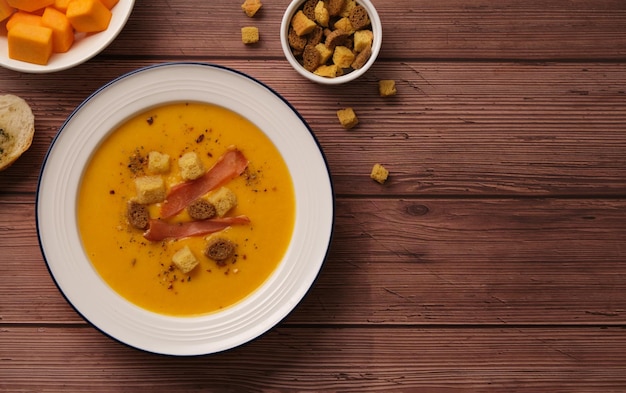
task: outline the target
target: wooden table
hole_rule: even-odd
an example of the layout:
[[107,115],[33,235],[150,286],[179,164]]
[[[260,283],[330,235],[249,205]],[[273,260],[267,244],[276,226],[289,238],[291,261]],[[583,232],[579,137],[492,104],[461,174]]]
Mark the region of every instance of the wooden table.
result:
[[[306,81],[292,70],[283,56],[278,39],[279,23],[288,0],[266,0],[261,13],[251,20],[242,13],[239,2],[222,0],[138,0],[126,28],[110,47],[89,62],[68,71],[37,75],[0,69],[0,92],[20,95],[30,103],[36,116],[36,134],[32,148],[0,176],[0,390],[5,391],[280,391],[624,391],[626,387],[626,3],[622,0],[443,0],[374,0],[383,22],[384,39],[379,61],[362,79],[342,87],[325,87]],[[336,193],[336,221],[334,241],[320,277],[304,300],[283,323],[253,342],[225,353],[191,358],[166,357],[142,352],[113,341],[88,324],[68,305],[50,277],[38,245],[35,224],[35,195],[39,171],[51,140],[72,110],[101,85],[131,70],[156,63],[179,60],[209,62],[239,69],[270,86],[291,102],[311,126],[327,157]],[[354,130],[341,129],[335,111],[353,106],[361,122]],[[259,45],[246,46],[241,43],[240,27],[256,25],[262,35]],[[378,97],[377,84],[379,79],[395,79],[399,93],[393,98]],[[382,162],[392,173],[384,186],[368,178],[375,162]]]

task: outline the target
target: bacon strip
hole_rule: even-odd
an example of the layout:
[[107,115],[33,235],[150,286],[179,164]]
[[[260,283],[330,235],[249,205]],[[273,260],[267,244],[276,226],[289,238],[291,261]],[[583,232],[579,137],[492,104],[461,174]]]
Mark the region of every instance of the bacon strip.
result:
[[245,169],[248,165],[248,161],[241,151],[234,148],[229,148],[207,172],[202,176],[196,179],[182,183],[172,187],[161,207],[161,217],[166,218],[172,217],[180,212],[192,202],[208,192],[239,176]]
[[247,224],[251,221],[247,216],[241,215],[240,216],[220,218],[186,222],[182,223],[170,223],[157,219],[150,219],[147,231],[143,234],[144,238],[150,241],[160,241],[173,238],[177,239],[194,236],[199,236],[217,232],[233,225],[240,225]]

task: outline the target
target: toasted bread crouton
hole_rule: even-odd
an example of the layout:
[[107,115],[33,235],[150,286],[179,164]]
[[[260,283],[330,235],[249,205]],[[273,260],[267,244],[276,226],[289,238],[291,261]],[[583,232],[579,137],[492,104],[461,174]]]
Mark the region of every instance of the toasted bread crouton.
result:
[[330,19],[330,15],[328,10],[324,2],[324,1],[319,0],[314,10],[315,21],[321,26],[326,27],[328,27]]
[[140,229],[146,229],[148,226],[150,218],[149,212],[147,206],[136,202],[132,200],[127,203],[127,218],[130,225],[135,228]]
[[381,97],[385,97],[394,96],[397,92],[396,86],[394,80],[379,80],[379,94]]
[[187,208],[187,212],[192,220],[203,220],[213,218],[217,214],[216,209],[211,203],[204,199],[198,199],[191,203]]
[[159,174],[168,172],[170,169],[170,155],[166,154],[155,151],[151,151],[148,155],[148,170],[152,173]]
[[354,0],[346,0],[340,12],[339,11],[339,16],[343,17],[347,17],[349,16],[351,11],[356,5],[356,1]]
[[225,264],[226,260],[234,254],[236,246],[233,242],[227,239],[220,237],[213,237],[208,240],[206,248],[204,254],[209,258],[215,261],[220,265]]
[[342,30],[350,34],[354,33],[355,30],[349,19],[350,18],[344,17],[336,21],[333,25],[334,29],[337,29]]
[[360,5],[356,5],[353,9],[352,8],[348,17],[352,25],[355,30],[360,30],[370,25],[370,20],[367,11],[364,7]]
[[350,48],[343,46],[336,46],[332,58],[334,64],[341,68],[349,68],[356,57]]
[[237,206],[237,199],[236,194],[229,189],[225,187],[221,187],[207,197],[208,202],[214,206],[218,217],[223,217],[226,213],[232,209]]
[[186,274],[192,271],[199,263],[198,261],[189,247],[190,246],[185,246],[178,250],[172,257],[172,262],[182,273]]
[[354,38],[354,52],[360,52],[369,46],[370,48],[373,43],[373,32],[370,30],[359,30],[354,33],[353,39]]
[[181,156],[178,160],[178,164],[180,169],[181,177],[185,180],[192,180],[198,178],[204,174],[204,166],[197,153],[193,152],[188,152]]
[[291,26],[289,29],[288,38],[289,44],[291,48],[294,55],[298,56],[302,54],[306,45],[307,45],[307,40],[306,36],[299,36]]
[[371,46],[367,46],[367,47],[357,54],[351,66],[354,70],[362,68],[367,62],[370,59],[372,52]]
[[143,176],[135,179],[136,195],[135,202],[142,204],[151,204],[164,201],[166,196],[166,189],[164,179],[160,176]]
[[329,77],[331,78],[343,75],[343,70],[335,64],[330,64],[332,65],[322,65],[317,68],[314,72],[314,74],[325,77]]
[[321,55],[315,47],[311,45],[306,45],[303,54],[303,65],[305,69],[311,72],[318,68],[321,63]]
[[241,28],[242,42],[247,45],[257,43],[259,40],[259,31],[257,27],[253,26],[246,26]]
[[354,127],[358,124],[358,119],[353,109],[349,107],[347,108],[341,109],[337,111],[337,116],[342,126],[346,129],[350,129]]
[[328,6],[329,14],[332,16],[337,16],[342,10],[345,4],[346,0],[328,0]]
[[328,48],[333,49],[339,45],[343,45],[349,42],[350,35],[346,32],[339,29],[337,29],[330,32],[326,37],[325,43]]
[[259,0],[245,0],[241,7],[245,14],[249,17],[254,17],[254,16],[259,10],[262,6],[262,2]]
[[315,46],[315,48],[320,54],[320,64],[326,64],[328,60],[329,60],[333,53],[333,51],[327,47],[326,48],[326,44],[320,43]]
[[317,25],[314,20],[309,19],[300,9],[294,16],[291,21],[291,25],[298,36],[302,36],[307,34],[313,31]]
[[376,163],[373,167],[370,176],[372,179],[381,184],[385,183],[388,177],[389,173],[389,171],[382,165],[378,163]]

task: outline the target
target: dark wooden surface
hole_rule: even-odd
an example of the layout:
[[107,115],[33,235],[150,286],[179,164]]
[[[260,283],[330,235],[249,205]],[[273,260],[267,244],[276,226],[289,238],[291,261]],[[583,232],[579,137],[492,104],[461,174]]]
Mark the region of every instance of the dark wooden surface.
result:
[[[363,78],[343,87],[318,86],[299,77],[282,56],[278,38],[279,23],[288,0],[266,0],[260,14],[249,20],[234,1],[137,0],[131,19],[116,41],[93,60],[68,71],[38,75],[0,69],[0,92],[24,96],[36,115],[36,134],[32,148],[0,176],[0,391],[388,391],[587,391],[617,392],[626,390],[626,3],[622,0],[525,0],[374,1],[383,21],[384,39],[379,61]],[[311,126],[326,154],[337,195],[335,237],[321,275],[303,302],[278,327],[249,344],[221,354],[191,358],[173,358],[144,353],[115,342],[86,323],[64,300],[48,273],[37,243],[34,205],[38,174],[51,140],[72,110],[101,85],[128,71],[151,64],[180,60],[209,62],[236,68],[266,83],[290,101]],[[352,105],[362,124],[348,132],[340,127],[334,112]],[[240,43],[240,26],[258,25],[262,42],[252,47]],[[368,178],[373,163],[382,162],[392,172],[388,183],[381,186]],[[396,79],[398,96],[384,99],[377,96],[378,79]]]

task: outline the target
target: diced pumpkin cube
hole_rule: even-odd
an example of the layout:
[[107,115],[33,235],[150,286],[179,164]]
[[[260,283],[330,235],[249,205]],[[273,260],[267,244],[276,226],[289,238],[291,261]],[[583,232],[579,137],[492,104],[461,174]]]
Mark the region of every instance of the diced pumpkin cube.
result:
[[76,31],[83,32],[99,32],[105,30],[108,26],[112,16],[111,11],[98,0],[73,0],[69,3],[66,14],[69,21]]
[[45,27],[20,23],[12,27],[8,34],[8,49],[9,57],[13,59],[46,66],[52,53],[52,29]]
[[46,8],[42,16],[42,24],[52,30],[53,36],[52,35],[53,43],[53,52],[60,53],[67,52],[74,42],[74,31],[65,14],[51,7],[46,7]]
[[7,0],[7,3],[13,7],[23,11],[29,12],[33,12],[53,4],[55,0]]
[[102,4],[110,10],[120,1],[118,0],[100,0]]
[[42,16],[36,15],[21,11],[18,11],[12,15],[6,23],[7,31],[10,31],[14,25],[21,24],[21,23],[30,25],[39,26],[43,26],[42,21]]
[[8,4],[9,3],[5,0],[0,0],[0,21],[2,21],[6,19],[10,16],[15,12],[15,8]]
[[56,9],[64,13],[66,12],[68,5],[71,0],[55,0],[53,6]]

